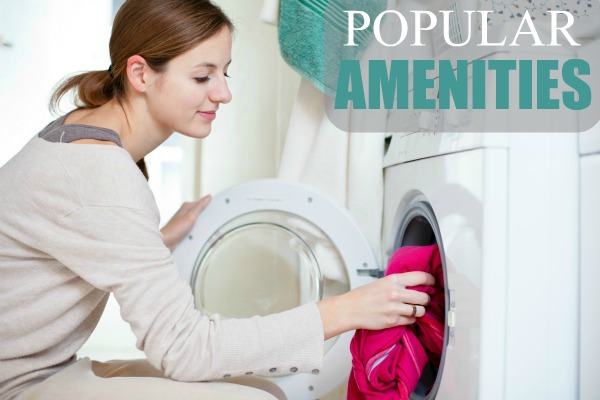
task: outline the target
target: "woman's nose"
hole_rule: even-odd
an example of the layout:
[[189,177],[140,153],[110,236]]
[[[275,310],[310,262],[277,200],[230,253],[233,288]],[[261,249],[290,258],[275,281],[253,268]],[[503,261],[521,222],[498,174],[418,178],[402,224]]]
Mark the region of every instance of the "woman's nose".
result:
[[228,87],[227,81],[224,79],[222,79],[217,86],[212,89],[210,96],[211,101],[226,104],[230,102],[232,98],[232,95]]

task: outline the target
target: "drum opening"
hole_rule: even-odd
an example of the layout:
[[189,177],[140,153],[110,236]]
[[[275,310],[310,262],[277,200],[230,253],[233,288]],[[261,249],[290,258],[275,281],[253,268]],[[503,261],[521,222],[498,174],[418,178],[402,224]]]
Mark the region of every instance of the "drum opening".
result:
[[[406,246],[428,246],[437,244],[439,248],[444,278],[444,282],[447,282],[446,275],[446,266],[441,235],[432,207],[428,202],[421,201],[413,204],[409,207],[401,221],[394,245],[395,249]],[[450,303],[449,298],[449,292],[447,287],[444,288],[444,334],[442,352],[438,366],[430,360],[423,370],[417,386],[411,396],[411,400],[430,400],[435,398],[440,385],[449,333],[447,321],[448,309]]]

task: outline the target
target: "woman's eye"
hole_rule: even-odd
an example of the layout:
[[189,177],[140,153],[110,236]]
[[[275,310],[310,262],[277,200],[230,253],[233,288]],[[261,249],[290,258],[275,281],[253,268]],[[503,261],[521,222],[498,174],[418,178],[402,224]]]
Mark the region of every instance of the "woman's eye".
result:
[[205,77],[197,77],[193,79],[195,79],[197,83],[204,83],[208,81],[209,79],[209,77],[207,76]]

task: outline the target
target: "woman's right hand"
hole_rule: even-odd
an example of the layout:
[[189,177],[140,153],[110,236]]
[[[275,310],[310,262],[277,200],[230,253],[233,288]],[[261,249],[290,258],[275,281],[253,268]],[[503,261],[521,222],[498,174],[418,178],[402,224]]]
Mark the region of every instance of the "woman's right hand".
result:
[[[425,293],[406,288],[422,285],[435,285],[435,278],[430,274],[418,271],[388,275],[369,284],[357,288],[342,295],[325,299],[317,303],[322,319],[325,339],[332,337],[353,329],[365,329],[376,330],[414,323],[417,318],[425,315],[425,306],[429,304],[431,298]],[[416,316],[412,317],[414,304],[416,308]]]

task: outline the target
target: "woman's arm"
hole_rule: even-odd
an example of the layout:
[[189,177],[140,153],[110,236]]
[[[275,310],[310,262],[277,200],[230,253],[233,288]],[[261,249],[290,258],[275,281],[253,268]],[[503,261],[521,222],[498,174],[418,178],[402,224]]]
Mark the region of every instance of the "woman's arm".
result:
[[[324,299],[317,304],[322,320],[325,340],[338,335],[344,332],[356,329],[382,329],[394,326],[414,323],[416,318],[425,315],[425,307],[429,302],[429,296],[424,293],[408,289],[407,286],[432,285],[436,282],[432,275],[422,272],[412,272],[403,274],[393,274],[339,296]],[[199,215],[207,206],[210,202],[212,196],[208,195],[194,202],[184,203],[165,226],[161,230],[165,244],[172,252],[191,230]],[[413,312],[413,305],[417,306],[415,316],[411,316]]]

